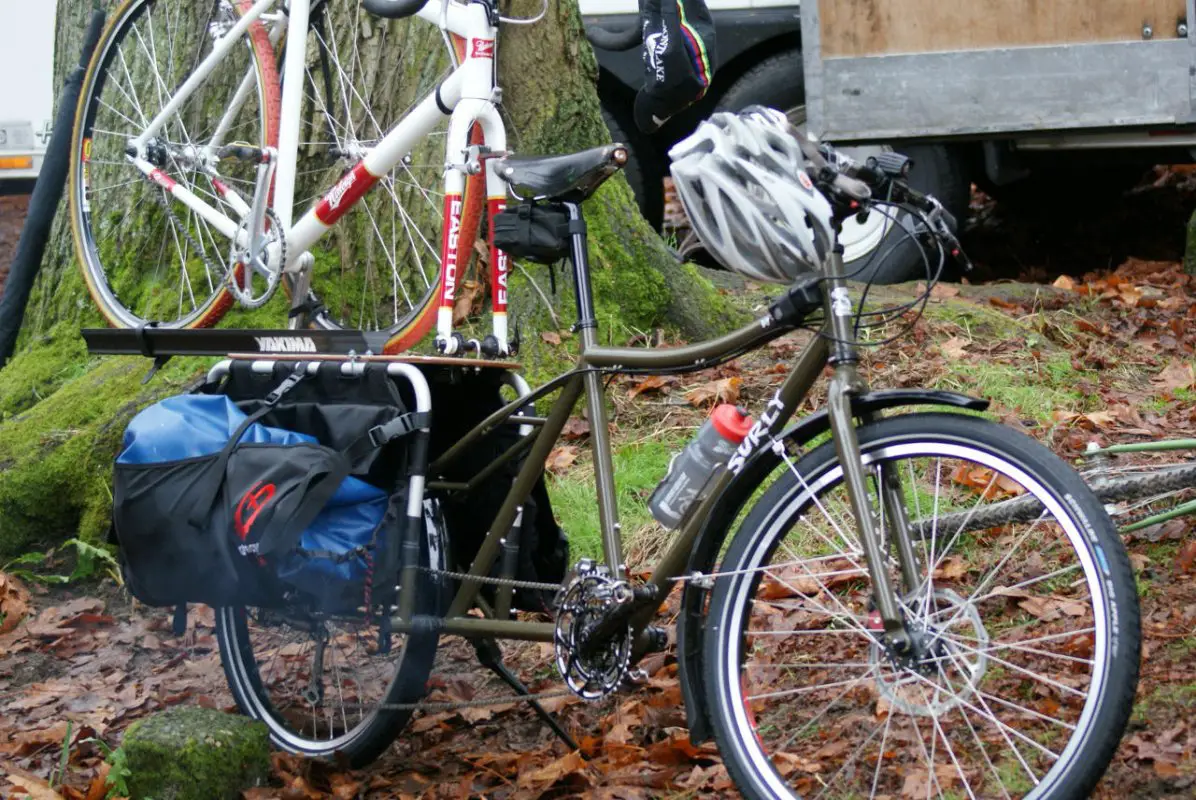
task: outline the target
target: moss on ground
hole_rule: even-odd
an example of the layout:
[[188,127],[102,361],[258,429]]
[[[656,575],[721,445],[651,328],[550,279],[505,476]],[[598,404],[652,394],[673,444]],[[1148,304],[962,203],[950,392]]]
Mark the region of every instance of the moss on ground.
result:
[[131,725],[123,740],[122,747],[129,772],[127,783],[132,799],[151,798],[158,800],[218,800],[239,798],[243,789],[264,784],[270,770],[268,730],[263,723],[209,709],[193,708],[176,708],[155,715]]

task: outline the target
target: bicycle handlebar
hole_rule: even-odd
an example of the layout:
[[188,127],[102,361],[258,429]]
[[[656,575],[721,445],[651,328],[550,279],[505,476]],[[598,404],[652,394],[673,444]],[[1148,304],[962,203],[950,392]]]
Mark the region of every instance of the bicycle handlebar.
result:
[[909,205],[921,212],[930,227],[929,233],[942,243],[948,255],[966,271],[970,271],[972,266],[955,234],[958,224],[956,219],[936,198],[913,189],[906,180],[913,163],[908,157],[894,152],[869,157],[864,163],[858,162],[827,144],[817,144],[804,136],[797,135],[802,149],[813,166],[811,176],[817,184],[833,197],[848,201],[848,206],[853,209],[866,205],[873,195],[888,195],[893,202]]
[[586,36],[592,45],[604,50],[620,52],[630,50],[642,44],[642,31],[638,23],[620,31],[613,31],[593,25],[586,28]]

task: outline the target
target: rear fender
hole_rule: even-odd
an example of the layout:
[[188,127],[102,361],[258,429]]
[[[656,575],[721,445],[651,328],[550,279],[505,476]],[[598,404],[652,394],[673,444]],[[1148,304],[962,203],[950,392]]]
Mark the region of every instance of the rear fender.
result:
[[[677,651],[680,678],[691,741],[696,744],[709,740],[711,731],[703,684],[703,623],[712,586],[690,580],[684,586],[677,632]],[[707,574],[715,568],[718,555],[731,531],[731,527],[756,488],[781,462],[780,455],[770,446],[760,446],[746,461],[739,473],[723,491],[713,507],[696,539],[685,575]],[[988,409],[988,401],[952,392],[914,389],[893,389],[868,392],[852,399],[852,409],[856,416],[864,416],[893,407],[921,405],[948,406],[978,411]],[[801,447],[831,429],[827,411],[822,409],[792,425],[776,437],[790,448]]]

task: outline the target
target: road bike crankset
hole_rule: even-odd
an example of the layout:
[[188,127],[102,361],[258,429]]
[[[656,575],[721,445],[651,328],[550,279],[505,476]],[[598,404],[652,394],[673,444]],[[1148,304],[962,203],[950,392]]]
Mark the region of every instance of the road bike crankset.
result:
[[273,148],[262,149],[239,145],[223,147],[219,153],[220,159],[232,159],[257,163],[254,197],[248,211],[243,217],[229,255],[226,283],[231,294],[246,308],[258,308],[270,300],[278,288],[286,261],[285,242],[281,220],[269,205],[273,179],[277,158]]

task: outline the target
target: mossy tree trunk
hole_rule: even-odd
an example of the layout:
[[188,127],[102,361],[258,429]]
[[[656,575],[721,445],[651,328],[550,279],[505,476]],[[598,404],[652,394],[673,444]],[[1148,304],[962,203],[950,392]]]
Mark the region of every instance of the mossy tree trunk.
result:
[[[96,359],[85,354],[78,329],[102,324],[77,272],[64,200],[28,311],[19,352],[0,374],[0,563],[12,555],[78,534],[93,541],[101,540],[108,529],[111,467],[125,423],[138,408],[183,387],[201,374],[211,360],[178,359],[146,386],[138,381],[149,364],[131,359]],[[594,269],[593,280],[603,338],[619,342],[630,332],[667,324],[693,340],[725,328],[735,315],[713,287],[690,266],[679,264],[639,214],[626,181],[617,176],[586,207]],[[583,33],[576,0],[549,0],[546,18],[534,26],[503,26],[500,48],[500,76],[511,147],[521,153],[564,153],[609,142],[596,95],[597,64]],[[374,74],[371,100],[375,113],[398,118],[411,99],[398,74],[386,68],[389,49],[398,43],[396,23],[375,23],[377,35],[361,54],[364,74]],[[78,56],[82,35],[94,5],[112,12],[119,0],[58,0],[55,83],[59,87]],[[515,311],[531,317],[542,301],[517,276],[511,297]],[[282,324],[269,307],[250,314],[231,314],[225,325],[262,326]],[[538,13],[542,0],[511,0],[503,13],[526,17]],[[357,0],[332,0],[328,12],[342,22],[360,7]],[[423,25],[428,51],[440,55],[438,30]],[[354,242],[333,242],[336,248],[354,248]],[[427,71],[440,69],[430,54]],[[405,46],[424,46],[406,35]],[[571,304],[558,299],[553,304],[565,309]]]

